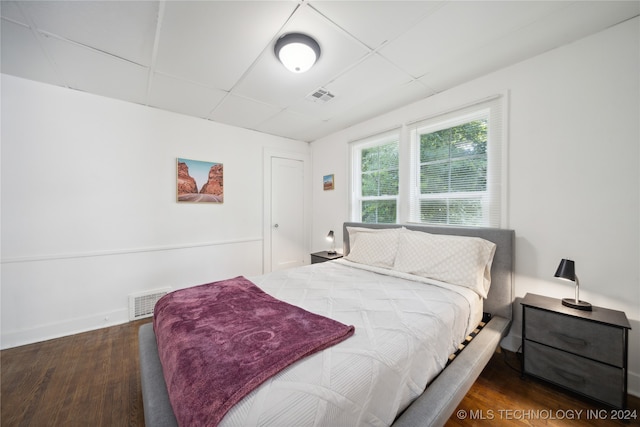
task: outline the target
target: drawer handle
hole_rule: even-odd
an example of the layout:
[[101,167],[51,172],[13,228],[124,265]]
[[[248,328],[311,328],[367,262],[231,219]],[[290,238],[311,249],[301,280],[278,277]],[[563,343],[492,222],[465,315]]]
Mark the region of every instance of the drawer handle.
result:
[[557,375],[570,382],[575,383],[584,384],[585,380],[583,376],[577,374],[573,374],[557,368],[553,368]]
[[588,342],[582,339],[577,338],[573,337],[557,332],[552,331],[550,334],[572,345],[584,347],[588,346]]

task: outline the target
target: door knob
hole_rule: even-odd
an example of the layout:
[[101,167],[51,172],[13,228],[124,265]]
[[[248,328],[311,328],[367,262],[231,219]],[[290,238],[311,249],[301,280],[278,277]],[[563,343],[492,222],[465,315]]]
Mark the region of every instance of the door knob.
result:
[[279,226],[280,225],[276,223],[274,226],[274,228],[278,228]]

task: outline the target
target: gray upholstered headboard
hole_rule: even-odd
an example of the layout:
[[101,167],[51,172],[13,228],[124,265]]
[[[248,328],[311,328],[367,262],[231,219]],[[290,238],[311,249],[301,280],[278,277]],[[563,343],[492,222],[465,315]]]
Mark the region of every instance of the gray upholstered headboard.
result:
[[437,234],[443,234],[479,237],[493,242],[497,245],[491,271],[491,277],[492,281],[488,296],[484,303],[484,311],[496,315],[512,320],[512,305],[514,293],[513,288],[513,276],[515,245],[515,232],[511,230],[491,228],[445,227],[411,224],[413,225],[389,224],[369,224],[349,222],[343,224],[344,256],[350,252],[349,235],[346,227],[389,228],[404,227],[408,229]]

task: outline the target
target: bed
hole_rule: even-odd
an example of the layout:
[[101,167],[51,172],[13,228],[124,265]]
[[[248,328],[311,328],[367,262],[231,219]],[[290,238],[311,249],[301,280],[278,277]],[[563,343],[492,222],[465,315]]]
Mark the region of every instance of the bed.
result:
[[[491,357],[511,324],[513,293],[514,231],[499,229],[344,223],[343,230],[345,259],[248,278],[266,293],[287,303],[355,327],[355,334],[283,368],[240,399],[220,420],[220,426],[267,425],[360,425],[437,426],[444,425]],[[442,270],[443,277],[425,277],[421,258],[413,255],[428,252],[440,236],[454,242],[459,235],[477,239],[463,239],[465,248],[469,240],[476,246],[482,241],[483,254],[492,247],[490,260],[486,267],[490,272],[490,286],[484,298],[477,295],[486,290],[488,271],[470,286],[452,286],[448,283],[450,272]],[[169,397],[156,337],[152,323],[140,327],[139,340],[142,391],[146,426],[153,427],[178,425]],[[395,252],[391,255],[374,246],[374,252],[367,252],[367,243],[393,242]],[[430,354],[432,345],[424,342],[442,342],[447,354]],[[319,385],[307,385],[308,377],[318,377]],[[364,367],[364,381],[355,376],[360,366]],[[433,328],[423,321],[447,324],[443,327]],[[338,390],[326,388],[327,378]],[[372,380],[372,372],[381,375],[381,380]],[[436,252],[430,259],[445,256]],[[351,397],[349,388],[357,389]],[[464,340],[464,351],[458,349]],[[434,332],[444,328],[447,333]]]

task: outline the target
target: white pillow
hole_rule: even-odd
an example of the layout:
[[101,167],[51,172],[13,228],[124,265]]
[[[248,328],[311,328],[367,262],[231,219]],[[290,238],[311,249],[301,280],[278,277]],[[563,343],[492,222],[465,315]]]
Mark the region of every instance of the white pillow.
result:
[[387,229],[377,229],[357,227],[346,227],[349,234],[350,252],[344,259],[354,262],[379,267],[388,268],[392,268],[395,260],[398,244],[398,238],[401,228]]
[[491,281],[490,271],[496,247],[494,243],[480,238],[472,237],[434,234],[408,230],[404,230],[399,237],[398,251],[393,268],[399,271],[433,279],[469,288],[473,290],[483,298],[487,297]]

